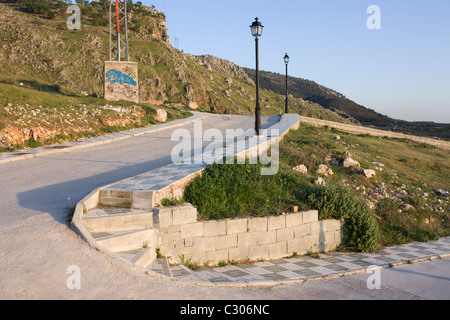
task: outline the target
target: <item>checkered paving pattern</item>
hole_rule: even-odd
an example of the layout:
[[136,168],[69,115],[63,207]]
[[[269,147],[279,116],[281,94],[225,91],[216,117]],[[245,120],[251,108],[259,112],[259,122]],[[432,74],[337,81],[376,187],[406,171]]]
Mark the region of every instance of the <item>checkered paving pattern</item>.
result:
[[107,189],[120,190],[131,190],[154,191],[158,191],[177,182],[182,179],[203,170],[207,166],[203,164],[200,165],[196,164],[175,164],[146,173],[121,182],[110,187]]
[[[349,272],[365,270],[370,266],[387,267],[390,263],[394,264],[446,255],[450,254],[450,237],[426,243],[413,243],[387,248],[379,252],[371,254],[333,252],[319,255],[321,257],[304,256],[273,261],[258,262],[250,264],[230,265],[220,268],[212,268],[202,267],[194,271],[180,265],[171,267],[171,273],[173,278],[198,282],[213,283],[230,283],[275,282],[302,280],[308,280],[333,276]],[[156,266],[151,266],[153,271],[163,274]]]

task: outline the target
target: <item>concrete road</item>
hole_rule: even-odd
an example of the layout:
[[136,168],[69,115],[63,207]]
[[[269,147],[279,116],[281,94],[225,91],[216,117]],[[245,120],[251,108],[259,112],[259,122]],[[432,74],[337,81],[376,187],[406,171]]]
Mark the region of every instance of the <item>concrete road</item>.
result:
[[[170,141],[172,130],[167,129],[150,135],[137,137],[97,147],[15,162],[0,165],[0,299],[199,299],[224,300],[311,299],[421,299],[450,298],[448,259],[434,261],[382,271],[382,290],[367,290],[366,280],[370,275],[363,274],[348,277],[294,285],[264,288],[242,288],[204,287],[158,279],[130,269],[126,265],[91,248],[66,225],[67,205],[76,203],[91,191],[104,185],[167,165],[171,163],[170,154],[171,148],[178,143]],[[216,128],[223,130],[230,128],[253,128],[253,117],[210,115],[203,123],[203,129]],[[81,283],[81,289],[69,289],[67,285],[69,266],[79,266]],[[277,121],[278,117],[264,118],[265,128]],[[194,125],[190,123],[183,126],[191,131]]]

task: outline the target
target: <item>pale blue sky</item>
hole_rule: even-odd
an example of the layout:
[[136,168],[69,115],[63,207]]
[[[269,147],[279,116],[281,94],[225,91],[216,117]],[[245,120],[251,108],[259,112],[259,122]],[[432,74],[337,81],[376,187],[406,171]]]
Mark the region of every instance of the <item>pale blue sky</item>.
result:
[[[337,91],[358,103],[395,118],[413,121],[423,120],[450,123],[450,0],[306,0],[234,0],[222,1],[200,0],[142,0],[145,5],[153,4],[166,14],[169,34],[173,46],[175,36],[179,39],[179,48],[190,54],[210,54],[232,61],[241,66],[254,68],[254,43],[249,26],[257,16],[265,27],[260,43],[260,69],[284,74],[283,56],[286,52],[291,56],[290,75],[311,80]],[[366,11],[370,5],[378,5],[381,10],[381,30],[369,30],[365,24],[369,16]]]

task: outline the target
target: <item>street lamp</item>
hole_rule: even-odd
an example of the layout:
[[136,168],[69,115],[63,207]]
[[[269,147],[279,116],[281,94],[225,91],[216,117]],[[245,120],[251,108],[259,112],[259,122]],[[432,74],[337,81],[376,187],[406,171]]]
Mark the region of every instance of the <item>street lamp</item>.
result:
[[285,108],[285,112],[286,114],[290,113],[288,111],[288,67],[289,59],[290,59],[287,53],[286,53],[284,57],[284,61],[286,66],[286,91]]
[[258,18],[255,18],[255,20],[250,27],[253,37],[255,37],[256,51],[256,104],[255,117],[256,115],[255,126],[256,133],[259,137],[260,134],[261,128],[261,112],[259,100],[259,38],[261,37],[262,33],[264,27],[262,25],[258,20]]

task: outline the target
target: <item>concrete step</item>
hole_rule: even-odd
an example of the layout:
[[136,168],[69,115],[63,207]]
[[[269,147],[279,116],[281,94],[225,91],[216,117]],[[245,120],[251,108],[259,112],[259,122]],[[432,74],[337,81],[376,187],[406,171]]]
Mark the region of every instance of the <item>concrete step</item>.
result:
[[139,249],[120,252],[118,254],[125,259],[139,266],[146,268],[153,264],[156,259],[157,255],[156,254],[155,248],[154,246],[150,246],[146,248],[141,248]]
[[161,257],[163,258],[158,258],[150,265],[148,269],[156,273],[167,276],[168,277],[173,277],[170,266],[166,257]]
[[83,217],[83,223],[90,233],[104,233],[122,231],[143,230],[153,228],[153,212],[148,212],[140,210],[128,209],[101,209],[97,208],[86,213]]
[[104,233],[93,233],[92,235],[96,241],[98,245],[99,245],[115,253],[145,248],[153,246],[157,243],[157,237],[156,233],[154,229],[145,229],[147,230],[129,231],[112,232]]

